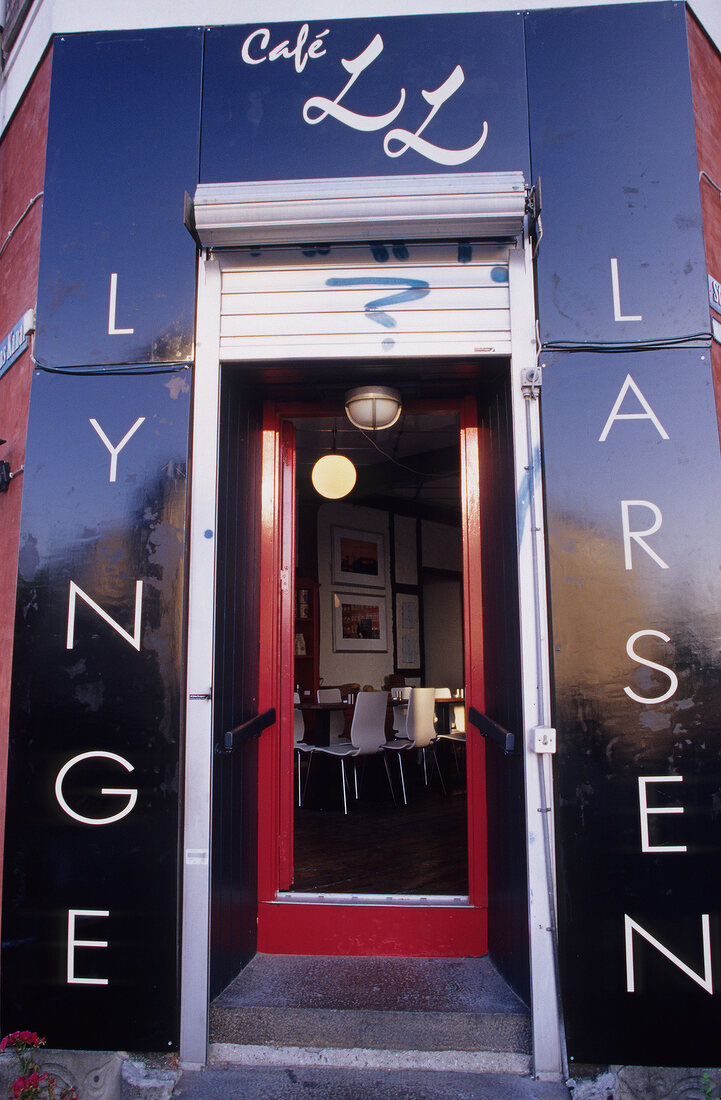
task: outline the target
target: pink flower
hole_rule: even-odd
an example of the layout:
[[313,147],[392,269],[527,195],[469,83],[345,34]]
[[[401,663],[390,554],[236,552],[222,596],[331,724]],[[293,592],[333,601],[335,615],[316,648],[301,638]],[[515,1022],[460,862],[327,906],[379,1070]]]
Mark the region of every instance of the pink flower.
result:
[[8,1048],[17,1049],[24,1049],[30,1047],[37,1048],[45,1044],[45,1039],[38,1036],[36,1032],[24,1031],[18,1031],[5,1036],[0,1042],[0,1052]]

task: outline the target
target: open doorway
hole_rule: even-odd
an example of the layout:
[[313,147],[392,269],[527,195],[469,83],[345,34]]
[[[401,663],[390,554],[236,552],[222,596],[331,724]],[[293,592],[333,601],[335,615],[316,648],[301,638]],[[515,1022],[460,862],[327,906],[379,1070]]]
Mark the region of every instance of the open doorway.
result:
[[[302,723],[302,749],[295,748],[295,805],[291,890],[303,894],[468,898],[468,845],[463,594],[463,545],[460,466],[460,419],[458,411],[405,412],[392,428],[371,433],[360,430],[342,416],[292,417],[295,456],[295,603],[294,648],[295,729]],[[357,694],[371,690],[387,694],[384,731],[387,747],[340,763],[353,730]],[[356,485],[346,498],[327,500],[314,489],[311,474],[317,459],[332,452],[348,457],[357,471]],[[425,750],[408,748],[410,693],[420,686],[434,691],[432,740]],[[442,573],[446,588],[437,593],[427,578]],[[313,709],[321,699],[338,707],[327,713]]]
[[[318,542],[332,539],[332,529],[366,532],[370,516],[385,512],[385,534],[387,635],[396,673],[426,685],[433,658],[422,642],[426,629],[419,597],[417,649],[399,636],[404,598],[433,588],[439,580],[463,583],[463,680],[430,685],[465,691],[465,720],[471,705],[511,730],[521,729],[520,656],[510,376],[506,363],[485,364],[471,376],[450,360],[442,373],[426,382],[415,372],[398,376],[407,417],[417,416],[431,450],[453,452],[454,469],[436,468],[435,486],[407,456],[424,452],[408,426],[408,449],[397,470],[406,483],[390,486],[388,459],[358,460],[359,488],[375,479],[374,499],[364,498],[365,526],[354,516],[320,518],[323,504],[296,490],[306,459],[303,432],[324,430],[328,450],[343,423],[343,384],[321,378],[302,392],[274,379],[252,385],[235,369],[224,370],[221,406],[215,724],[220,745],[224,730],[273,707],[278,720],[239,756],[214,756],[214,793],[213,988],[220,988],[235,959],[255,953],[465,956],[492,953],[521,989],[528,977],[522,756],[507,757],[468,723],[465,749],[452,749],[441,761],[449,795],[445,797],[434,772],[427,792],[420,767],[404,759],[409,780],[407,808],[399,796],[398,761],[391,761],[397,805],[393,804],[382,769],[367,766],[361,800],[349,794],[349,829],[378,803],[390,818],[382,833],[405,845],[407,870],[418,861],[408,857],[411,815],[435,800],[447,822],[452,803],[454,852],[461,852],[465,833],[468,857],[456,878],[424,885],[392,874],[390,881],[327,884],[295,875],[294,828],[298,814],[294,748],[294,689],[299,686],[295,648],[298,595],[314,586],[319,608],[324,587],[328,664],[317,669],[325,684],[356,682],[382,688],[387,667],[344,680],[332,650],[332,591],[384,594],[372,585],[332,582],[332,563]],[[345,821],[337,772],[330,770],[319,794],[329,800],[322,811],[309,783],[307,809]],[[446,534],[453,529],[462,549],[460,571],[450,538],[435,540],[436,554],[419,561],[424,535]],[[369,662],[389,656],[370,653]],[[308,438],[317,457],[317,439]]]
[[[463,762],[441,754],[434,730],[428,752],[383,753],[390,775],[375,769],[378,796],[385,801],[383,782],[388,782],[387,821],[381,823],[377,869],[372,875],[361,827],[354,873],[364,877],[351,884],[347,858],[345,881],[334,889],[319,887],[320,878],[296,880],[294,832],[298,776],[294,771],[294,690],[315,693],[321,677],[334,686],[357,684],[357,694],[381,697],[388,739],[394,736],[393,676],[409,674],[409,716],[417,698],[430,695],[431,723],[445,715],[449,734],[455,720],[465,725],[465,704],[484,711],[484,643],[480,509],[479,401],[469,391],[441,398],[421,394],[404,399],[406,427],[397,434],[398,458],[385,446],[355,436],[359,494],[331,510],[296,499],[299,458],[305,460],[297,434],[307,428],[328,432],[327,451],[343,417],[342,401],[311,406],[289,401],[265,402],[263,418],[263,521],[261,525],[261,591],[269,593],[280,575],[278,601],[262,601],[259,710],[275,707],[279,722],[259,744],[258,799],[258,947],[268,952],[452,955],[479,955],[487,952],[486,748],[480,734],[466,739]],[[450,684],[428,684],[424,665],[422,579],[423,559],[428,567],[455,563],[463,585],[463,663]],[[298,684],[300,667],[311,654],[295,654],[300,596],[315,600],[319,654],[314,679]],[[355,799],[355,774],[346,789],[342,782],[322,781],[319,812],[340,814],[345,835],[372,799]],[[423,837],[438,850],[431,877],[422,885],[413,865],[422,863]],[[372,637],[348,646],[345,617],[350,602],[349,621],[370,620]],[[416,632],[411,645],[398,632],[410,632],[411,617],[395,610],[414,596]],[[401,868],[378,870],[389,854],[388,836],[398,839]],[[360,575],[343,562],[345,540],[361,563]],[[414,847],[412,816],[423,808],[426,820]],[[441,835],[447,824],[458,859],[454,868]],[[320,842],[348,855],[336,833]],[[355,673],[345,672],[346,649],[351,651]],[[323,748],[311,755],[311,768],[316,769]],[[307,850],[297,869],[308,872]],[[433,821],[434,804],[444,829]],[[310,561],[297,556],[309,547]]]
[[[462,262],[457,272],[473,290],[473,316],[458,337],[425,334],[444,313],[424,299],[424,336],[396,341],[393,350],[369,359],[364,340],[369,324],[363,305],[345,315],[328,314],[321,335],[298,335],[297,315],[286,282],[274,274],[294,259],[267,249],[257,263],[272,267],[276,324],[254,323],[248,339],[217,334],[226,309],[248,298],[230,293],[236,274],[257,278],[249,257],[220,254],[204,261],[198,315],[206,320],[199,364],[206,382],[196,392],[193,494],[192,643],[189,647],[190,684],[212,682],[212,709],[194,703],[187,748],[186,849],[200,860],[209,850],[207,921],[197,920],[195,900],[207,896],[193,885],[204,877],[200,864],[188,873],[184,890],[184,988],[187,1001],[204,927],[210,928],[210,987],[216,993],[256,951],[295,954],[456,956],[488,953],[516,990],[528,992],[529,932],[538,939],[545,917],[529,919],[543,896],[529,902],[529,876],[537,884],[539,847],[527,847],[526,816],[538,803],[523,733],[542,719],[540,704],[547,679],[536,674],[544,639],[536,619],[544,581],[537,573],[538,529],[528,523],[536,416],[520,383],[533,362],[533,296],[528,249],[504,250],[504,260],[474,247],[473,264]],[[286,770],[287,792],[280,791],[281,759],[292,759],[293,725],[295,579],[281,553],[281,518],[297,511],[280,499],[281,469],[291,451],[281,437],[280,416],[264,416],[264,402],[285,403],[285,419],[308,414],[308,403],[315,403],[317,415],[343,415],[343,392],[373,379],[398,387],[405,403],[433,400],[435,412],[474,410],[461,430],[461,499],[468,538],[463,546],[465,699],[515,735],[516,751],[510,755],[470,727],[467,734],[468,897],[455,903],[452,897],[338,895],[315,902],[280,871],[293,866],[284,847],[293,840],[281,813],[294,814],[294,773]],[[491,265],[491,282],[500,262],[508,263],[509,298],[514,307],[513,355],[510,328],[486,334],[483,288],[486,259]],[[227,731],[272,711],[276,721],[229,756],[222,751]],[[335,248],[331,257],[298,252],[297,261],[315,287],[329,263],[346,262]],[[290,619],[287,630],[268,630],[267,612],[273,604],[274,627],[280,627],[279,602]],[[287,666],[288,698],[278,692],[278,668]],[[483,800],[471,795],[477,763]],[[313,313],[326,316],[325,298],[315,296]],[[208,758],[209,736],[213,736],[212,778]],[[217,507],[217,541],[213,545],[213,512]],[[347,261],[364,260],[360,246]],[[212,823],[202,812],[212,807]]]

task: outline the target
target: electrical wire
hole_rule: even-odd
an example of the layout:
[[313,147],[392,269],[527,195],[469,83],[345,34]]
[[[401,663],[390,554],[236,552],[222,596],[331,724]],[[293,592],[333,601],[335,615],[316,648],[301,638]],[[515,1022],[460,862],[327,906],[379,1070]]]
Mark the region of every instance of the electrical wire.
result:
[[673,349],[684,346],[702,348],[710,347],[713,337],[711,332],[707,331],[672,338],[662,338],[636,342],[586,342],[564,341],[550,341],[540,344],[540,353],[558,351],[573,353],[580,352],[596,352],[619,353]]
[[[372,446],[386,459],[400,468],[416,476],[424,478],[428,478],[428,471],[414,469],[407,465],[401,462],[392,455],[384,451],[366,431],[362,428],[357,428],[361,433]],[[437,476],[442,477],[449,476],[457,471],[454,469]]]
[[719,196],[721,201],[721,188],[703,169],[699,173],[699,181],[704,179],[715,189]]
[[15,232],[33,207],[45,193],[41,191],[32,198],[24,211],[13,227],[9,231],[5,239],[0,247],[0,257],[1,257]]
[[193,365],[191,361],[181,361],[159,364],[125,364],[115,363],[102,366],[87,367],[77,366],[55,367],[40,361],[32,355],[32,360],[35,367],[43,372],[67,375],[92,376],[117,375],[149,375],[178,372],[191,369]]

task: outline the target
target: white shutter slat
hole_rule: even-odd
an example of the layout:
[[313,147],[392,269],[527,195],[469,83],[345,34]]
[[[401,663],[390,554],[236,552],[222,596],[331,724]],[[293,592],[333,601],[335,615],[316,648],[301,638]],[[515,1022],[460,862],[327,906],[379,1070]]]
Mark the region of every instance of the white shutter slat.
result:
[[354,358],[375,355],[510,354],[510,320],[507,247],[438,243],[395,248],[406,257],[400,262],[390,246],[343,245],[322,249],[273,249],[253,254],[227,253],[222,258],[221,356],[234,360],[250,359],[322,357]]

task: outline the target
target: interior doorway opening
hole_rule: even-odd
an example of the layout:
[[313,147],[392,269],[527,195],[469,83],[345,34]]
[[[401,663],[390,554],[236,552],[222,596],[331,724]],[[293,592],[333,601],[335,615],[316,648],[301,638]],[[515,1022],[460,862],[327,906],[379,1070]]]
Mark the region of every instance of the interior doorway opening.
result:
[[[449,896],[458,901],[468,898],[468,845],[463,598],[463,546],[460,474],[460,427],[458,411],[404,411],[397,423],[387,430],[366,433],[341,416],[292,417],[291,421],[295,452],[294,748],[296,775],[291,892],[321,895]],[[327,453],[342,454],[354,464],[357,477],[353,491],[342,499],[325,499],[315,490],[311,475],[316,462]],[[376,737],[387,744],[352,756],[359,723],[357,696],[368,691],[385,693],[388,703]],[[426,711],[426,749],[409,747],[414,736],[421,742],[424,733],[417,703],[432,692],[434,702]],[[419,688],[413,708],[409,713],[410,691]],[[332,711],[312,709],[321,701]]]
[[[338,382],[338,370],[323,364],[303,371],[313,384],[290,383],[287,371],[268,370],[264,379],[228,366],[222,373],[220,438],[215,722],[216,740],[222,746],[223,731],[273,706],[278,720],[240,754],[214,757],[212,987],[219,989],[235,958],[248,959],[256,952],[294,954],[466,956],[489,953],[520,992],[528,984],[528,928],[522,756],[507,757],[469,725],[465,747],[444,758],[443,774],[451,790],[467,791],[466,822],[455,827],[455,839],[465,830],[468,848],[468,875],[429,889],[392,875],[392,881],[329,887],[296,876],[293,833],[298,808],[294,753],[296,594],[319,581],[319,531],[330,541],[338,521],[319,526],[318,508],[295,496],[297,467],[303,452],[302,428],[320,418],[341,427],[344,388],[364,381],[360,365]],[[520,654],[510,369],[506,361],[448,362],[430,365],[397,364],[394,381],[402,391],[406,415],[429,416],[437,452],[450,448],[459,469],[443,515],[422,512],[427,483],[402,490],[416,502],[393,500],[384,553],[403,528],[393,555],[398,562],[408,529],[437,528],[455,507],[462,548],[462,571],[451,562],[449,542],[440,561],[413,559],[415,573],[388,574],[384,592],[372,586],[327,581],[325,613],[332,648],[331,593],[335,590],[378,594],[386,600],[388,643],[398,652],[399,597],[431,590],[440,583],[463,576],[463,680],[431,685],[465,690],[466,717],[471,704],[510,730],[521,730]],[[412,813],[424,803],[425,789],[420,766],[410,774],[408,815],[400,799],[386,833],[408,845]],[[356,682],[381,688],[386,672],[342,681],[331,666],[321,674],[325,683]],[[358,823],[373,790],[365,786],[362,800],[349,802],[349,818]],[[420,677],[427,684],[432,654],[419,641]],[[385,799],[383,771],[366,768],[366,778]],[[378,494],[387,488],[387,461],[381,458],[376,476]],[[351,515],[340,522],[341,530],[372,532]],[[337,774],[330,774],[337,815],[344,818]],[[445,798],[434,773],[428,801]],[[364,368],[375,380],[381,374],[377,363]],[[398,761],[393,760],[396,798],[399,794]],[[359,481],[371,476],[359,461]],[[446,416],[451,438],[441,439]],[[434,493],[444,489],[440,475]]]

